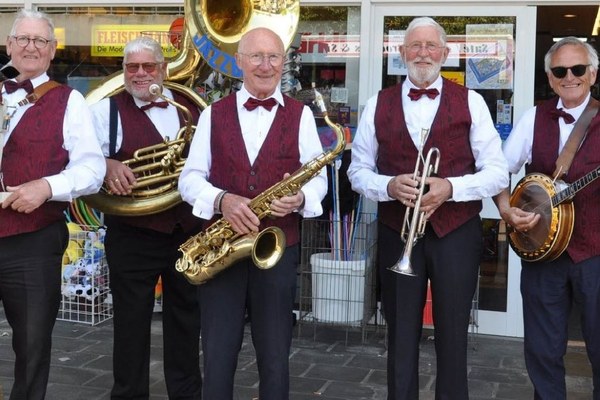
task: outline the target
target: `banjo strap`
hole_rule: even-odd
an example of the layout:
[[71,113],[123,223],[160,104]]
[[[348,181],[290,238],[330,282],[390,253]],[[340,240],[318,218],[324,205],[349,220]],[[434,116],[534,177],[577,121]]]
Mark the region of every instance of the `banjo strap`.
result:
[[562,176],[567,174],[574,157],[586,135],[590,123],[600,108],[600,102],[592,97],[576,123],[566,143],[556,161],[556,167],[553,175],[554,179],[560,178]]

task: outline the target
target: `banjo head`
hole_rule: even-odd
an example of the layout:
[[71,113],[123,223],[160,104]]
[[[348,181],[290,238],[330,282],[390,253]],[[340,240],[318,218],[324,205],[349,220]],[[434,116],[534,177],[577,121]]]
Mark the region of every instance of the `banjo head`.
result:
[[534,212],[542,217],[535,227],[525,232],[512,231],[509,235],[509,242],[514,251],[523,259],[529,261],[537,261],[547,259],[552,256],[551,251],[555,243],[559,225],[560,211],[558,207],[553,207],[551,197],[557,193],[554,184],[548,176],[541,174],[528,174],[519,181],[510,197],[510,207],[518,207],[525,211]]

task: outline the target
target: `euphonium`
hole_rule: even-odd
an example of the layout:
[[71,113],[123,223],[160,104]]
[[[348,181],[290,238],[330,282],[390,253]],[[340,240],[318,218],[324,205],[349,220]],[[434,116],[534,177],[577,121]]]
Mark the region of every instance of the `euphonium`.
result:
[[416,276],[412,268],[410,259],[413,247],[417,240],[424,235],[427,221],[425,212],[420,210],[422,198],[425,193],[426,179],[433,174],[437,173],[440,157],[440,152],[438,148],[434,147],[430,148],[424,160],[423,157],[423,144],[428,133],[428,130],[422,129],[422,135],[423,139],[419,151],[412,179],[419,181],[419,192],[415,201],[414,208],[406,206],[405,212],[402,225],[401,236],[405,244],[403,255],[400,258],[394,265],[388,269],[394,272],[410,276]]
[[[176,270],[183,273],[187,280],[191,283],[197,285],[204,283],[239,260],[251,256],[255,265],[259,268],[266,269],[273,267],[280,259],[285,249],[285,236],[282,230],[274,226],[255,234],[242,235],[235,232],[228,221],[222,218],[212,224],[205,230],[187,240],[179,249],[183,256],[176,261]],[[324,166],[334,161],[345,148],[345,141],[343,128],[339,125],[334,123],[328,118],[322,96],[315,90],[316,97],[315,101],[323,113],[324,121],[336,132],[337,140],[335,148],[318,156],[304,165],[288,177],[271,187],[251,200],[248,207],[261,219],[271,215],[271,202],[284,196],[296,194],[305,184],[318,174]]]
[[[175,107],[182,113],[185,124],[179,131],[176,138],[161,143],[136,150],[132,159],[122,162],[131,168],[136,177],[136,182],[129,196],[120,196],[112,195],[104,185],[99,193],[84,197],[85,202],[90,206],[110,215],[133,216],[148,215],[162,212],[179,204],[182,200],[177,189],[178,179],[186,159],[184,153],[187,144],[191,142],[195,129],[190,111],[186,107],[163,95],[161,87],[155,83],[148,88],[152,94],[157,96]],[[176,91],[184,92],[202,109],[206,107],[204,101],[188,87],[169,82],[164,82],[164,86]]]

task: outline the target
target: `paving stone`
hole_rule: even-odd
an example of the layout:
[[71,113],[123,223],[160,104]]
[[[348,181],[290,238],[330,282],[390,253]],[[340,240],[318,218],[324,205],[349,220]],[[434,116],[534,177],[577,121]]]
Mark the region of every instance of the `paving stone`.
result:
[[[302,329],[296,326],[290,357],[290,400],[386,400],[386,392],[387,338],[381,326],[365,329],[335,325],[302,325]],[[112,321],[108,321],[96,326],[57,320],[53,336],[52,364],[47,400],[107,400],[113,383],[112,372]],[[470,400],[526,400],[533,398],[533,390],[525,368],[522,339],[471,334],[469,338],[468,359]],[[570,345],[565,360],[567,372],[566,382],[569,400],[590,400],[592,387],[591,370],[584,348]],[[258,396],[258,377],[255,355],[251,340],[250,327],[246,326],[244,341],[240,352],[235,380],[234,400],[255,400]],[[162,325],[159,313],[151,325],[150,400],[167,400],[162,358]],[[434,331],[424,330],[420,348],[419,371],[419,400],[434,400],[436,361],[434,342],[426,338],[434,336]],[[14,356],[11,345],[12,333],[6,322],[0,302],[0,386],[6,399],[13,384]]]

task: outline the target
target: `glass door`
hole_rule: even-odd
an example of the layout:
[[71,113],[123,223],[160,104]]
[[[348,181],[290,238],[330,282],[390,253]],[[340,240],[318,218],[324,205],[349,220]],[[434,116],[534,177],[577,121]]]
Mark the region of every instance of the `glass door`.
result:
[[[387,4],[373,6],[372,11],[361,24],[368,32],[362,32],[361,49],[366,52],[361,59],[361,71],[369,71],[364,75],[371,78],[361,83],[359,105],[364,105],[367,99],[381,89],[401,82],[407,75],[399,53],[399,46],[403,43],[404,31],[413,18],[419,16],[431,16],[444,27],[448,35],[449,57],[442,69],[443,76],[476,91],[482,95],[488,105],[499,135],[504,139],[510,132],[513,122],[517,120],[522,112],[533,105],[533,81],[534,71],[533,58],[525,55],[535,53],[535,8],[522,6],[502,7],[498,6],[464,7],[440,5],[420,6],[395,6]],[[511,336],[523,336],[521,300],[519,289],[520,263],[518,257],[509,248],[506,238],[506,229],[491,199],[486,199],[482,213],[485,231],[484,235],[485,251],[481,261],[479,288],[478,294],[474,300],[473,329],[480,333]],[[512,176],[513,184],[519,180],[520,176]]]

